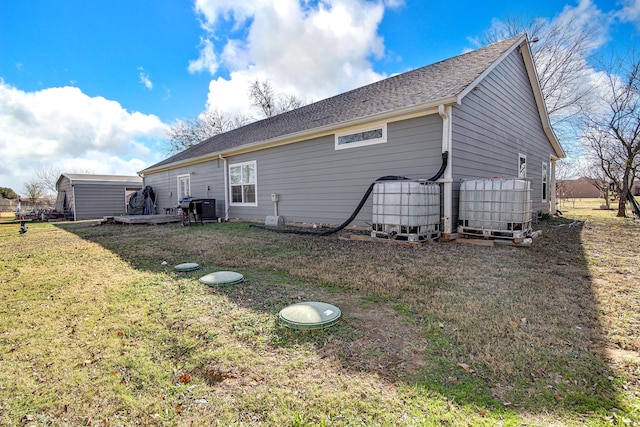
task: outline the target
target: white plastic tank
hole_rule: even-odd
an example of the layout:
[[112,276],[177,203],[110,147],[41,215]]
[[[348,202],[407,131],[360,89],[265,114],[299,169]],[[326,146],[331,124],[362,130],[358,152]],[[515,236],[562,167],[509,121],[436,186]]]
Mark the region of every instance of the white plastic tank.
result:
[[494,179],[465,180],[461,183],[459,205],[458,232],[465,234],[482,234],[486,236],[487,232],[497,234],[502,233],[508,236],[517,237],[531,229],[532,215],[532,206],[530,181],[521,179]]
[[398,181],[381,181],[376,183],[373,190],[373,203],[372,236],[413,241],[439,237],[440,231],[440,186],[436,183],[417,181],[402,180]]

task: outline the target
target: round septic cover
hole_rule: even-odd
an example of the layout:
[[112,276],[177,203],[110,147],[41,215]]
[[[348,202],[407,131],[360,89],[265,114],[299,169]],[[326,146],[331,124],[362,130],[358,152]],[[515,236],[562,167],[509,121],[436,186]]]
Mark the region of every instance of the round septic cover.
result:
[[315,302],[303,302],[294,304],[286,307],[280,311],[279,316],[280,321],[289,327],[296,329],[316,329],[328,327],[334,324],[340,319],[341,315],[340,309],[330,304],[321,302]]
[[183,272],[193,271],[199,269],[199,264],[195,263],[183,263],[175,266],[175,270]]
[[223,285],[230,285],[239,283],[244,280],[244,276],[240,273],[229,271],[219,271],[217,272],[211,273],[204,276],[199,279],[200,282],[210,286]]

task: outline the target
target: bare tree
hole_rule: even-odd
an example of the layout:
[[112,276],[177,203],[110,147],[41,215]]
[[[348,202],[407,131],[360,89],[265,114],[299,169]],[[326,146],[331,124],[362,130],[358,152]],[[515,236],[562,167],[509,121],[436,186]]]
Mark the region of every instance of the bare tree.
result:
[[56,188],[57,181],[62,173],[62,171],[58,168],[53,167],[49,167],[38,170],[35,170],[36,181],[40,184],[41,188],[47,193],[51,194],[55,194],[57,191],[57,186]]
[[596,163],[592,163],[583,171],[583,175],[586,180],[600,191],[602,195],[605,202],[604,205],[606,209],[610,209],[610,193],[611,185],[610,181],[600,166]]
[[261,81],[257,80],[252,83],[249,89],[249,96],[253,105],[259,109],[265,117],[271,117],[277,114],[276,111],[277,109],[274,91],[271,85],[268,81]]
[[300,107],[306,104],[306,101],[296,97],[295,95],[287,94],[276,94],[270,82],[266,81],[255,80],[251,85],[249,89],[249,96],[252,103],[261,112],[264,117],[271,117]]
[[198,118],[185,121],[179,120],[170,127],[166,132],[166,136],[169,141],[168,154],[174,154],[201,142],[215,135],[226,132],[246,124],[250,120],[244,116],[231,116],[217,109],[202,113]]
[[600,33],[599,22],[595,20],[589,21],[580,18],[577,11],[571,11],[559,19],[551,21],[540,18],[510,18],[485,33],[484,42],[488,44],[525,33],[529,35],[531,49],[542,92],[553,128],[560,137],[568,137],[580,132],[581,116],[588,109],[592,102],[592,88],[587,77],[591,69],[587,61],[595,47],[594,36]]
[[57,181],[64,172],[70,173],[89,174],[93,173],[93,171],[86,169],[73,169],[65,170],[55,167],[45,167],[34,171],[35,177],[35,182],[37,182],[42,189],[46,196],[50,196],[54,195],[58,192],[57,185]]
[[563,159],[556,162],[555,173],[557,179],[556,182],[556,189],[557,201],[560,205],[560,210],[564,209],[564,203],[573,197],[570,184],[569,184],[571,179],[575,177],[577,173],[575,164],[564,159]]
[[[244,115],[232,116],[222,111],[216,109],[201,114],[198,118],[191,120],[178,120],[167,130],[165,135],[169,142],[168,154],[174,154],[208,139],[215,135],[227,132],[244,125],[256,119]],[[258,108],[262,117],[270,117],[303,106],[307,102],[292,95],[277,94],[269,81],[257,80],[250,85],[248,95],[252,105]]]
[[601,99],[607,107],[600,112],[596,111],[590,113],[586,121],[583,137],[590,156],[599,166],[606,177],[610,180],[619,196],[618,217],[626,217],[626,198],[640,171],[640,57],[634,54],[615,59],[605,68],[607,72],[605,78],[604,86],[606,90]]
[[41,198],[45,195],[45,190],[42,184],[36,179],[32,179],[32,180],[24,184],[24,191],[27,199],[32,205],[37,207],[39,203]]

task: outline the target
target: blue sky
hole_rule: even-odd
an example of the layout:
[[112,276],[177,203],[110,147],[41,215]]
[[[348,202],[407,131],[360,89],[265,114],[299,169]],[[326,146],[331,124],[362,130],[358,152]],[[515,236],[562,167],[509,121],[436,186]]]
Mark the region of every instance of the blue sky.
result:
[[165,157],[164,129],[179,119],[190,119],[210,108],[234,114],[255,114],[247,100],[248,84],[257,78],[270,81],[277,90],[315,101],[394,74],[432,63],[477,47],[484,32],[508,17],[541,17],[551,21],[570,11],[577,11],[586,19],[597,19],[603,23],[597,53],[623,52],[639,43],[640,0],[578,1],[542,0],[535,2],[471,1],[441,2],[418,0],[260,0],[64,0],[0,0],[0,187],[9,187],[20,193],[37,170],[48,169],[131,175]]

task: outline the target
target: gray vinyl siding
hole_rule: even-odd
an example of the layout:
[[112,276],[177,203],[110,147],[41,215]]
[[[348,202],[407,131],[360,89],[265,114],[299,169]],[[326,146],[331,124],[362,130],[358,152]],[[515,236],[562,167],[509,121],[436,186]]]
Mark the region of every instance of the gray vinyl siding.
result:
[[[272,193],[279,194],[278,213],[289,222],[327,224],[338,225],[349,217],[372,182],[382,176],[390,175],[421,179],[429,178],[435,174],[441,165],[442,121],[438,114],[388,123],[386,143],[336,150],[333,135],[248,153],[227,158],[228,165],[256,161],[257,177],[257,206],[230,206],[229,218],[264,221],[266,215],[274,215],[274,205],[270,198]],[[199,164],[145,175],[144,184],[152,186],[157,196],[158,213],[164,213],[164,208],[175,208],[177,204],[177,175],[190,174],[192,197],[201,198],[215,198],[218,216],[224,216],[224,163],[220,159]],[[372,212],[370,197],[353,225],[365,225],[371,222]],[[207,184],[211,190],[206,191]]]
[[550,157],[554,151],[543,129],[532,90],[521,54],[516,50],[502,62],[473,90],[463,99],[461,105],[454,106],[452,124],[453,151],[452,156],[454,225],[457,221],[458,202],[460,183],[462,179],[488,178],[496,177],[505,178],[518,178],[518,157],[520,153],[527,156],[527,178],[531,180],[533,211],[549,212],[548,202],[542,202],[542,161],[549,162]]
[[75,194],[75,199],[71,201],[75,203],[76,220],[93,219],[101,218],[105,216],[118,215],[126,214],[125,189],[128,186],[121,184],[87,183],[81,183],[74,185],[72,193]]
[[[228,158],[230,165],[256,160],[257,172],[258,206],[230,206],[230,217],[254,220],[264,220],[266,216],[274,214],[274,205],[270,198],[272,193],[279,193],[278,212],[288,222],[328,224],[339,224],[349,217],[372,182],[381,176],[394,175],[425,179],[435,175],[441,164],[442,120],[437,114],[387,124],[387,143],[336,150],[333,135]],[[365,225],[371,222],[372,212],[370,197],[352,225]]]
[[123,185],[82,184],[74,186],[76,215],[76,220],[91,219],[100,218],[107,215],[117,215],[125,213],[125,190]]
[[224,217],[224,202],[225,198],[224,179],[224,161],[217,158],[216,160],[161,172],[146,175],[144,179],[144,185],[152,187],[156,195],[156,204],[158,213],[163,214],[169,209],[168,213],[177,213],[176,208],[178,205],[178,176],[183,175],[190,175],[190,181],[191,197],[201,199],[216,199],[216,212],[218,217]]

